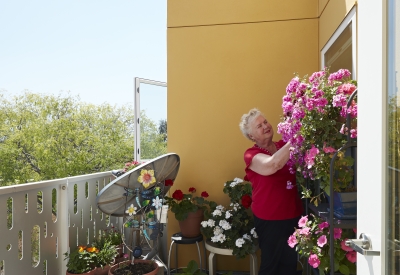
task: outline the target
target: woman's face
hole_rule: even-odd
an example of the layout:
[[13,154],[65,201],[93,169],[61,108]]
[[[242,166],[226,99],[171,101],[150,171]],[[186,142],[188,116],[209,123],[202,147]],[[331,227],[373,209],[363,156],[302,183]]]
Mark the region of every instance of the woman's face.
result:
[[255,142],[259,143],[267,139],[272,139],[273,137],[274,132],[272,127],[270,123],[261,115],[260,115],[254,119],[250,124],[250,131],[251,133],[249,135]]

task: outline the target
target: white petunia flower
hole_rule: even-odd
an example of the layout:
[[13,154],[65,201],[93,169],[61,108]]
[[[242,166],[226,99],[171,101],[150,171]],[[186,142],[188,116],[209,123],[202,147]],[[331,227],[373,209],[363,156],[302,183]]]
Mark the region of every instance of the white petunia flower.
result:
[[239,178],[235,178],[234,181],[238,183],[242,183],[243,181],[243,180]]
[[217,236],[219,242],[222,243],[226,240],[226,238],[224,234],[221,234]]
[[202,221],[201,223],[202,227],[206,228],[208,226],[208,222],[206,221]]
[[228,219],[233,215],[229,212],[232,210],[228,210],[227,212],[226,210],[225,217],[227,219]]
[[221,220],[219,223],[219,227],[220,225],[224,230],[228,230],[232,228],[231,227],[230,223],[225,220]]
[[255,230],[255,228],[254,228],[252,229],[251,229],[250,233],[252,234],[254,238],[258,238],[258,236]]
[[220,205],[219,205],[215,208],[218,210],[224,211],[223,210],[226,208],[224,206]]
[[222,214],[223,213],[219,210],[218,209],[214,210],[215,211],[211,214],[214,216],[221,216]]
[[245,242],[245,240],[241,238],[240,238],[238,239],[237,239],[235,243],[237,247],[240,247],[238,248],[242,247],[242,246]]
[[243,239],[247,239],[251,241],[251,239],[250,235],[248,235],[247,233],[243,235]]
[[232,188],[236,186],[238,183],[239,182],[233,181],[234,182],[230,183],[230,187],[232,187]]
[[211,219],[210,218],[207,222],[208,226],[211,227],[215,226],[215,221]]
[[130,217],[131,216],[135,214],[136,214],[136,210],[137,208],[132,205],[134,204],[131,204],[126,211],[127,215],[128,213]]
[[215,236],[219,235],[223,233],[223,230],[218,226],[216,226],[213,231],[214,235]]

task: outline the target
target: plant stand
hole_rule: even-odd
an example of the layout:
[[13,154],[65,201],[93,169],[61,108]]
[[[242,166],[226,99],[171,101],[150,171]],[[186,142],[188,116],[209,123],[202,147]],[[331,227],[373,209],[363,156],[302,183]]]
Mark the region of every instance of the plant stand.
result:
[[[208,261],[209,269],[209,275],[215,275],[216,273],[216,259],[215,254],[224,255],[228,255],[232,256],[233,254],[233,250],[231,249],[226,249],[217,247],[213,245],[210,241],[206,241],[205,246],[206,248],[210,253]],[[257,257],[255,253],[251,254],[249,254],[250,258],[250,275],[257,275],[258,273],[258,268]]]

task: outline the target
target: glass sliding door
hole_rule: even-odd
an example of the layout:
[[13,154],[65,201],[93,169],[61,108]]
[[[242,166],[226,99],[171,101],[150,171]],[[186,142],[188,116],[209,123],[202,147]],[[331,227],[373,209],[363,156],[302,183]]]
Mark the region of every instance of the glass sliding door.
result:
[[399,162],[400,150],[400,96],[399,92],[400,76],[399,72],[400,68],[400,2],[393,0],[388,0],[388,57],[387,61],[388,71],[387,114],[387,134],[388,150],[387,155],[388,159],[386,204],[388,217],[386,226],[387,246],[386,245],[387,255],[386,260],[387,274],[400,274],[400,211],[399,207],[400,193],[400,166]]

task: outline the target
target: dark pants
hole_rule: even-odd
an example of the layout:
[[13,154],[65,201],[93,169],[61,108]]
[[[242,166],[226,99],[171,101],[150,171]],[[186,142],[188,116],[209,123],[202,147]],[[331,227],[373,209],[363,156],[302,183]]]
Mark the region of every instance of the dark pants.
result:
[[296,275],[297,265],[297,254],[296,250],[288,245],[287,241],[290,236],[298,226],[299,217],[293,219],[283,220],[263,220],[258,218],[254,215],[255,230],[258,236],[259,244],[261,251],[261,263],[259,273],[259,275]]

